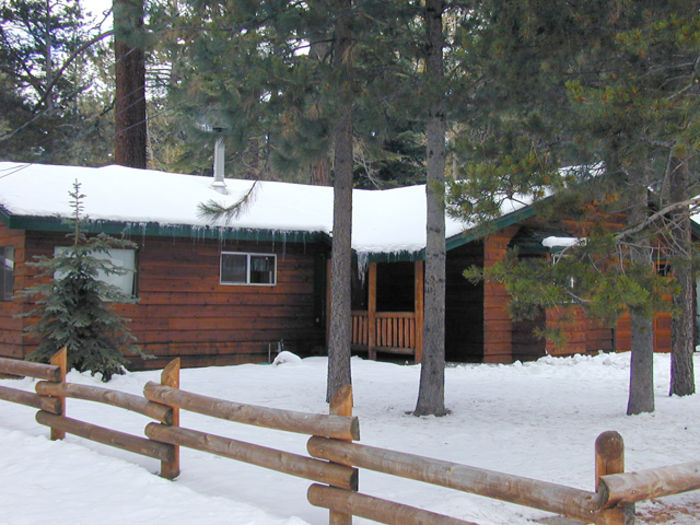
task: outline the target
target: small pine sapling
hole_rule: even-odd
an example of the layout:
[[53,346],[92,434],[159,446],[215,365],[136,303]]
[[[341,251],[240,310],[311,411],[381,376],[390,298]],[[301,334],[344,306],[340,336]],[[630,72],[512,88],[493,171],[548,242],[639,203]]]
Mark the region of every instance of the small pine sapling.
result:
[[123,293],[119,288],[100,279],[101,275],[123,275],[129,271],[112,264],[108,257],[111,248],[134,248],[134,243],[104,234],[87,237],[81,228],[85,220],[82,216],[84,195],[80,191],[80,185],[76,179],[73,191],[69,193],[71,199],[73,232],[67,235],[72,242],[70,247],[57,251],[52,258],[42,256],[28,264],[39,269],[39,278],[49,278],[20,292],[23,296],[32,298],[41,297],[35,301],[36,307],[23,316],[39,320],[27,328],[27,333],[39,337],[38,348],[29,354],[28,359],[47,362],[58,349],[66,346],[68,350],[68,367],[81,371],[90,371],[93,375],[100,373],[104,382],[109,381],[112,375],[124,373],[124,366],[127,362],[122,352],[126,350],[147,358],[134,343],[135,339],[126,326],[127,321],[111,310],[109,303],[133,302],[133,298]]

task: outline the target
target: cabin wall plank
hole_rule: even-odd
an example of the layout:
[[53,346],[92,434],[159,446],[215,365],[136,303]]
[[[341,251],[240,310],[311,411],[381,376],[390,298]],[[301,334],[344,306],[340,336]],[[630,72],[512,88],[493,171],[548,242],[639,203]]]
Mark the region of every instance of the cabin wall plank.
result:
[[[324,344],[323,320],[315,313],[315,259],[323,255],[325,248],[314,245],[203,239],[134,236],[130,239],[138,244],[137,302],[112,305],[116,312],[130,319],[129,327],[144,353],[154,355],[155,359],[144,360],[134,355],[128,355],[131,369],[158,368],[174,357],[182,356],[184,366],[203,366],[267,361],[268,357],[274,358],[281,340],[285,348],[302,353],[312,353]],[[277,282],[274,286],[258,285],[224,285],[219,282],[219,263],[221,251],[260,253],[274,253],[277,257]],[[29,257],[41,255],[51,256],[55,246],[70,243],[62,233],[27,232],[27,253]],[[25,341],[21,350],[25,355],[33,349],[32,341]],[[27,279],[33,279],[37,273],[31,269],[26,269]],[[11,321],[0,316],[0,328]],[[0,337],[15,340],[3,330]]]

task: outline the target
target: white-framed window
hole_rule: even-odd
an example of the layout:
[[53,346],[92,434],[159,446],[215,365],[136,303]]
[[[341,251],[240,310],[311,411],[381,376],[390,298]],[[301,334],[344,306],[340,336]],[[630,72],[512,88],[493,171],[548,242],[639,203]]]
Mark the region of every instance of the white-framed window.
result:
[[[137,258],[135,249],[112,248],[106,252],[93,253],[92,256],[98,259],[104,260],[108,260],[115,266],[125,270],[125,273],[119,274],[107,274],[103,272],[98,272],[97,279],[105,283],[116,286],[123,293],[131,297],[136,296]],[[58,255],[66,250],[71,249],[68,247],[55,246],[53,254]]]
[[8,301],[12,299],[14,278],[14,247],[10,246],[1,246],[0,249],[0,301]]
[[226,285],[257,285],[274,286],[276,283],[276,255],[272,254],[237,252],[221,252],[220,263],[220,283]]

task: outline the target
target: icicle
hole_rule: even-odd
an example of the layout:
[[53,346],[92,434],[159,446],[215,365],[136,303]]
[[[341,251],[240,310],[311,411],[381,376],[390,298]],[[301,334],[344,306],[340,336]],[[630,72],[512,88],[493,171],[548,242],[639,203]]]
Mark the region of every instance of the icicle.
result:
[[369,262],[369,252],[357,252],[357,266],[358,274],[360,281],[361,285],[364,286],[368,266]]

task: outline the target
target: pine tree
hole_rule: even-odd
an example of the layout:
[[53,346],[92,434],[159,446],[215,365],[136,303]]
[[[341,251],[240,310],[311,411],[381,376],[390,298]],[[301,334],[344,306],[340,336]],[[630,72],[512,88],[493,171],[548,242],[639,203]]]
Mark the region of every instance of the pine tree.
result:
[[[543,265],[536,261],[518,261],[514,255],[495,274],[516,297],[512,305],[513,313],[526,311],[527,305],[577,305],[612,322],[624,310],[631,314],[633,337],[628,414],[653,410],[651,315],[661,306],[660,296],[674,283],[656,273],[651,255],[664,255],[652,247],[660,242],[690,252],[686,233],[675,235],[672,223],[687,223],[688,196],[698,193],[697,176],[681,184],[687,193],[670,191],[677,159],[682,159],[681,168],[697,166],[698,137],[697,84],[697,58],[700,45],[698,2],[511,2],[493,2],[485,12],[480,38],[485,77],[479,97],[492,121],[481,121],[481,133],[465,137],[463,148],[476,161],[466,167],[467,184],[458,189],[458,196],[496,195],[500,198],[531,192],[537,195],[546,184],[558,192],[550,219],[579,219],[579,233],[587,242],[568,249],[555,265]],[[494,214],[497,199],[487,197],[476,206],[466,201],[462,210],[473,216]],[[557,173],[556,168],[571,163],[598,167]],[[622,228],[611,228],[617,213],[627,217]],[[667,221],[674,210],[685,211],[682,219]],[[693,311],[686,293],[682,310]],[[677,370],[692,374],[692,368],[684,365]],[[691,333],[685,329],[686,354]],[[656,201],[648,201],[648,190],[652,189]],[[690,266],[686,263],[677,264],[679,271]],[[650,212],[654,206],[662,212]]]
[[114,155],[115,163],[120,165],[145,169],[147,165],[146,89],[146,73],[144,47],[145,41],[143,26],[143,0],[114,0],[113,7],[115,43],[115,136]]
[[0,5],[0,148],[4,159],[33,162],[78,163],[104,161],[97,152],[88,156],[81,145],[104,149],[106,139],[104,131],[95,129],[99,124],[99,114],[105,107],[93,107],[97,98],[92,76],[95,68],[84,66],[104,51],[107,33],[101,31],[99,25],[92,26],[90,16],[82,9],[80,1],[68,2],[29,0],[3,0]]
[[29,263],[40,270],[39,277],[46,281],[21,291],[22,295],[31,299],[44,296],[35,302],[36,307],[23,316],[40,320],[28,327],[27,332],[39,339],[38,348],[28,355],[28,359],[46,362],[59,349],[66,346],[68,350],[68,366],[79,371],[89,371],[93,374],[100,373],[104,382],[108,381],[113,374],[122,374],[127,361],[123,355],[124,351],[136,352],[146,358],[134,343],[135,339],[126,327],[125,320],[110,309],[108,302],[129,302],[133,299],[125,295],[116,287],[100,280],[99,275],[124,274],[125,270],[115,266],[106,258],[111,248],[133,248],[132,242],[116,239],[104,234],[88,238],[81,229],[84,220],[82,216],[84,195],[80,191],[80,184],[76,181],[70,194],[73,213],[72,221],[73,232],[67,236],[73,241],[71,246],[55,254],[53,258],[42,256],[35,262]]
[[423,329],[424,350],[421,365],[421,372],[418,398],[414,415],[445,415],[444,396],[445,337],[445,290],[446,284],[445,207],[444,200],[445,178],[445,104],[443,90],[443,18],[444,0],[427,0],[423,14],[426,38],[426,69],[424,93],[427,110],[426,139],[427,176],[426,191],[427,208],[425,282],[425,313]]

